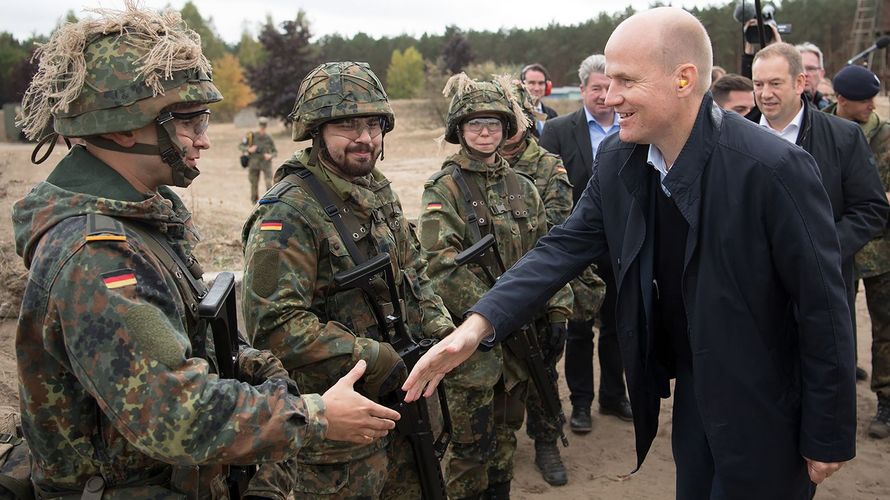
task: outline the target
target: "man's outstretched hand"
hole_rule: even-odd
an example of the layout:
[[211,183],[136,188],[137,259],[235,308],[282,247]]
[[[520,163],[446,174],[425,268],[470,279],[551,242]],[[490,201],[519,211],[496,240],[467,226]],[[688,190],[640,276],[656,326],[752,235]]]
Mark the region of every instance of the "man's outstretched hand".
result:
[[367,363],[361,359],[354,367],[333,386],[322,395],[325,406],[325,416],[328,422],[326,440],[347,441],[362,444],[367,444],[379,438],[386,436],[389,430],[395,428],[395,421],[400,418],[399,413],[376,403],[358,393],[353,389],[353,385],[363,376]]
[[407,394],[405,398],[406,403],[417,400],[421,395],[428,397],[435,393],[437,386],[444,376],[471,356],[476,350],[481,341],[491,333],[492,329],[491,325],[483,316],[474,313],[467,317],[465,321],[450,334],[436,344],[418,360],[402,387]]

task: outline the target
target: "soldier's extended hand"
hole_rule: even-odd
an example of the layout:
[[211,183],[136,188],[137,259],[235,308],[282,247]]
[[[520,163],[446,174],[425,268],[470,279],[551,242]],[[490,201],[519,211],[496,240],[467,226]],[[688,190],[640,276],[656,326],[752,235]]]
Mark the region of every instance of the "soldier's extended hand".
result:
[[366,368],[365,360],[360,360],[348,373],[322,395],[326,407],[325,414],[328,421],[327,440],[348,441],[361,444],[367,444],[376,439],[386,436],[389,430],[395,428],[395,421],[400,418],[399,413],[376,403],[354,391],[353,386],[363,375]]
[[438,384],[444,376],[471,356],[476,350],[480,343],[492,330],[491,324],[482,316],[478,314],[471,314],[457,329],[436,344],[418,360],[402,387],[407,393],[404,401],[411,402],[416,400],[422,395],[428,397],[435,393]]

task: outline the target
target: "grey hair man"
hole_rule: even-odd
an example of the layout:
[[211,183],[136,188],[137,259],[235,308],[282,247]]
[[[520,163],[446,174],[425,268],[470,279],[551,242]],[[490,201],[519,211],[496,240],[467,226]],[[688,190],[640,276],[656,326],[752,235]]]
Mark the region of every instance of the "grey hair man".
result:
[[794,46],[800,52],[803,62],[806,79],[805,88],[805,96],[820,110],[825,108],[831,103],[818,89],[819,85],[823,79],[825,74],[824,63],[824,57],[820,48],[811,42],[805,42]]

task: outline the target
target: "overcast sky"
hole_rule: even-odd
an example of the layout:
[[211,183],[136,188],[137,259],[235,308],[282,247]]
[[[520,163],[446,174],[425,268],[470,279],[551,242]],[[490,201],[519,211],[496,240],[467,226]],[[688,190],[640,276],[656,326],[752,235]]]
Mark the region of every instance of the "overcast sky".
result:
[[[352,0],[319,1],[293,0],[265,0],[248,2],[243,0],[192,0],[204,18],[211,17],[218,33],[227,42],[236,43],[245,28],[255,33],[268,14],[278,23],[295,17],[300,8],[306,11],[312,32],[317,36],[336,33],[348,36],[361,32],[377,37],[403,34],[419,36],[425,32],[441,34],[447,25],[454,24],[466,30],[493,30],[516,27],[521,28],[543,27],[553,22],[563,25],[577,24],[596,16],[601,12],[613,13],[631,5],[638,10],[648,7],[650,0],[518,0],[506,1],[450,0],[429,1],[407,0],[360,1]],[[79,18],[85,16],[84,8],[97,6],[119,8],[124,4],[121,0],[2,0],[0,31],[11,32],[20,41],[34,34],[48,34],[70,8]],[[675,6],[688,7],[724,4],[731,0],[672,0]],[[142,5],[157,8],[169,5],[179,10],[187,0],[143,0]]]

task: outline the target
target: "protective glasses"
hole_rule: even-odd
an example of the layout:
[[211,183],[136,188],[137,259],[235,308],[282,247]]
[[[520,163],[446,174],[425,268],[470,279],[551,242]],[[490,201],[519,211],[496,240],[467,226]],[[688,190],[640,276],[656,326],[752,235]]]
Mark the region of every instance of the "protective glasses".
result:
[[175,123],[177,132],[182,134],[193,140],[205,133],[208,129],[211,112],[208,108],[190,112],[169,112],[164,114],[159,117],[159,121],[161,124],[172,119]]
[[490,134],[502,132],[503,126],[502,122],[496,118],[474,118],[464,123],[463,128],[465,132],[469,132],[475,134],[480,134],[484,128],[488,130]]
[[370,118],[350,118],[333,121],[328,123],[328,129],[330,133],[354,141],[360,138],[364,133],[366,129],[371,139],[378,137],[383,132],[384,122],[385,119],[381,117],[372,117]]

